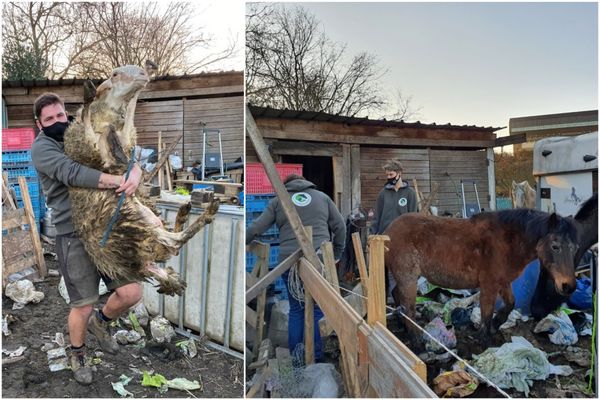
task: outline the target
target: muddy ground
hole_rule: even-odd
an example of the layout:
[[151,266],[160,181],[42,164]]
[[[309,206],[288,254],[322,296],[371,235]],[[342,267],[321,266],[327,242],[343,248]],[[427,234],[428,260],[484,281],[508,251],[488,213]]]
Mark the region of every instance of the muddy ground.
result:
[[[3,316],[10,312],[17,320],[9,325],[12,335],[3,337],[3,349],[13,350],[21,346],[26,346],[25,359],[9,365],[2,365],[2,398],[61,398],[65,397],[82,398],[107,398],[120,397],[112,388],[111,382],[117,382],[121,373],[133,378],[125,388],[136,397],[162,398],[187,397],[218,398],[243,398],[243,365],[241,360],[201,344],[198,347],[198,355],[190,359],[179,353],[177,359],[171,361],[162,359],[163,354],[145,349],[136,349],[132,345],[122,346],[119,355],[104,354],[100,358],[101,362],[96,367],[94,383],[89,386],[82,386],[75,381],[70,370],[51,372],[48,367],[47,353],[40,349],[46,343],[51,342],[57,332],[62,332],[68,345],[67,318],[69,307],[58,293],[59,277],[48,277],[45,281],[35,283],[36,290],[44,292],[45,298],[38,304],[29,304],[20,310],[12,310],[13,301],[3,295],[2,304]],[[141,385],[142,376],[137,371],[153,371],[162,375],[167,379],[183,378],[200,383],[201,389],[188,392],[170,389],[162,395],[155,387],[145,387]],[[94,337],[88,336],[86,343],[88,353],[100,350]],[[48,269],[57,269],[57,263],[52,256],[46,256]],[[176,342],[185,338],[178,335],[171,342]],[[102,305],[109,295],[103,295],[100,301]],[[54,250],[50,247],[45,245],[45,249]],[[149,329],[145,329],[149,338]]]
[[[569,376],[560,376],[552,375],[545,381],[535,381],[529,392],[529,398],[575,398],[584,397],[597,398],[596,393],[587,393],[588,379],[585,375],[587,369],[567,360],[564,355],[566,347],[554,344],[548,339],[548,333],[532,333],[537,322],[530,320],[526,322],[519,321],[516,326],[507,330],[501,330],[492,337],[490,347],[499,347],[503,344],[511,341],[511,336],[522,336],[535,346],[550,355],[549,360],[553,365],[568,365],[575,371]],[[486,348],[479,343],[476,329],[471,325],[455,330],[458,345],[454,350],[458,355],[468,361],[472,360],[472,354],[481,354]],[[432,380],[444,371],[451,371],[456,360],[452,358],[446,361],[427,362],[427,374],[429,386],[432,387]],[[467,397],[478,398],[485,398],[504,397],[497,391],[481,381],[475,393]],[[388,328],[401,340],[408,342],[408,335],[396,317],[389,317],[388,322]],[[579,340],[573,347],[591,350],[591,336],[579,336]],[[525,394],[513,389],[502,389],[512,397],[523,398]],[[426,325],[427,321],[419,321],[421,326]]]

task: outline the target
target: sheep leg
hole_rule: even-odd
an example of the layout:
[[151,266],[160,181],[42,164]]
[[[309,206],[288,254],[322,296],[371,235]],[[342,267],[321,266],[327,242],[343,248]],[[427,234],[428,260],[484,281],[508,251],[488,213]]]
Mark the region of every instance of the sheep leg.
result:
[[202,215],[193,222],[184,230],[180,232],[169,232],[164,229],[158,227],[154,229],[158,242],[168,248],[173,253],[174,253],[206,225],[212,223],[219,208],[219,200],[214,200],[206,209]]
[[163,293],[172,296],[176,294],[180,296],[182,295],[187,285],[185,281],[181,280],[179,276],[171,267],[167,267],[164,269],[158,267],[153,263],[147,263],[145,266],[145,274],[159,282],[154,286],[159,287],[158,293]]
[[173,232],[177,233],[182,231],[183,227],[189,218],[189,213],[192,207],[190,201],[186,204],[181,206],[178,211],[176,218],[174,227]]

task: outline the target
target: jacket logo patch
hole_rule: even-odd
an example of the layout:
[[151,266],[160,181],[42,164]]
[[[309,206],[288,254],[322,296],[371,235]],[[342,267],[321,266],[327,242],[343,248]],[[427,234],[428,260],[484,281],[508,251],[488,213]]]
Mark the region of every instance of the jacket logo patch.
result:
[[295,205],[300,207],[304,207],[310,204],[312,199],[312,198],[308,193],[302,192],[298,192],[291,196],[291,200]]
[[407,204],[407,199],[403,197],[404,198],[400,198],[398,202],[399,206],[406,206]]

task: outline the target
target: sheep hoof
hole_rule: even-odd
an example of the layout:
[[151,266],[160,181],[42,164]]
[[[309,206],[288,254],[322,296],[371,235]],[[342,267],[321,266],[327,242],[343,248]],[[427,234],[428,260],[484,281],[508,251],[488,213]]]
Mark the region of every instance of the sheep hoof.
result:
[[166,295],[173,296],[175,295],[182,296],[187,286],[186,282],[180,279],[179,275],[171,268],[169,267],[164,270],[167,273],[167,277],[155,277],[158,282],[158,292]]

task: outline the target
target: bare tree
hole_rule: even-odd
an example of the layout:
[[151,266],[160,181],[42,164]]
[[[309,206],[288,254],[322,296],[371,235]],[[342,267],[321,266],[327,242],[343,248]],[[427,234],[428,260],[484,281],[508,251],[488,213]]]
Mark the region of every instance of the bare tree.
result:
[[[72,60],[76,59],[85,51],[97,43],[87,39],[89,32],[85,23],[76,16],[73,4],[55,2],[51,3],[41,2],[37,3],[27,2],[12,2],[3,4],[3,26],[2,33],[5,49],[17,48],[23,46],[45,61],[46,67],[46,77],[51,78],[62,78],[68,74],[72,64]],[[19,57],[14,53],[3,52],[3,58]]]
[[[214,39],[193,24],[197,6],[192,3],[172,2],[160,7],[155,3],[129,3],[123,2],[101,3],[45,3],[41,2],[27,3],[13,3],[3,4],[3,42],[13,44],[12,49],[18,43],[32,49],[32,54],[38,54],[47,61],[46,76],[53,79],[67,77],[103,76],[114,67],[126,64],[142,65],[149,58],[159,65],[158,74],[192,74],[206,69],[215,63],[229,57],[236,52],[237,42],[232,39],[224,49],[214,50]],[[3,58],[10,58],[11,54],[5,52]]]
[[384,118],[394,121],[404,121],[413,120],[419,117],[422,109],[422,107],[413,105],[413,95],[405,96],[400,89],[397,89],[392,99],[389,103],[389,107],[392,111],[392,113],[388,115],[384,116]]
[[[217,62],[229,57],[235,52],[237,44],[234,40],[224,49],[217,51],[211,50],[213,40],[211,36],[192,26],[193,19],[197,17],[194,3],[176,2],[167,3],[166,9],[161,9],[158,3],[135,3],[113,2],[111,3],[83,3],[81,7],[92,27],[95,37],[103,38],[95,48],[88,51],[76,67],[80,75],[94,75],[119,65],[130,64],[141,65],[148,59],[153,60],[158,66],[158,75],[175,74],[189,74],[198,72]],[[194,59],[190,56],[203,54]]]
[[270,6],[250,4],[247,17],[246,51],[247,95],[252,104],[325,112],[352,116],[368,112],[377,112],[385,103],[385,99],[380,95],[379,80],[387,71],[379,66],[378,59],[373,55],[365,52],[349,57],[345,45],[332,42],[323,32],[320,22],[304,8],[300,7],[289,9],[283,6]]

